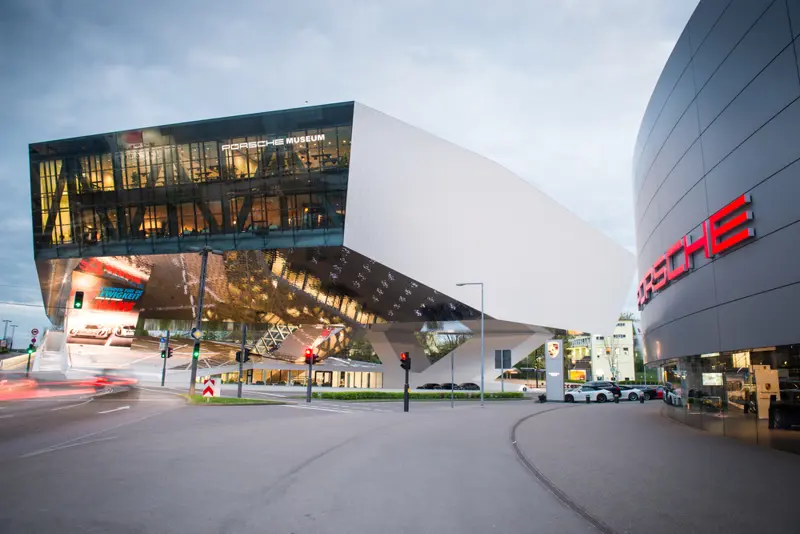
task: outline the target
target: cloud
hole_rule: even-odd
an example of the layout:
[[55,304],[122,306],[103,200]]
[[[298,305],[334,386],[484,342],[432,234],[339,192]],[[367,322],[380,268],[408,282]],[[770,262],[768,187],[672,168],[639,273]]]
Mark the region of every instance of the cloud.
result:
[[2,130],[0,134],[0,179],[5,191],[0,203],[4,213],[0,244],[8,252],[0,262],[9,277],[35,288],[35,271],[32,265],[27,143],[158,124],[355,99],[498,161],[535,185],[624,246],[634,247],[633,214],[631,202],[631,156],[641,117],[661,69],[697,1],[582,0],[494,1],[488,10],[486,2],[405,0],[383,2],[318,0],[302,4],[251,0],[233,4],[208,0],[194,2],[191,11],[176,3],[149,0],[126,3],[88,1],[7,0],[0,9],[0,48],[16,52],[0,56],[0,65],[9,80],[0,87]]

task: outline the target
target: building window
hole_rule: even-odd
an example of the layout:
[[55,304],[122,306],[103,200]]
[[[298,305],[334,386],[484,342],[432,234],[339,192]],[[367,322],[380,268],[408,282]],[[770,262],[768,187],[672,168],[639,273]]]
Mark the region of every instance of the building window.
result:
[[511,350],[495,350],[495,369],[509,369],[512,367],[511,362]]

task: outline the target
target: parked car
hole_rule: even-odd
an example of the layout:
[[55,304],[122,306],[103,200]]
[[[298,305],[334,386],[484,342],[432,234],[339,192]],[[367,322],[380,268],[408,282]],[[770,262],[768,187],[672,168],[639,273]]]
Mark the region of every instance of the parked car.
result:
[[100,339],[109,337],[110,333],[109,329],[97,324],[87,324],[82,327],[70,329],[69,336],[77,337],[100,338]]
[[120,337],[134,337],[135,329],[135,325],[120,325],[115,328],[114,332],[115,336]]
[[565,402],[574,402],[576,401],[583,402],[588,394],[591,401],[601,403],[603,403],[613,397],[613,393],[611,391],[594,386],[585,384],[579,388],[569,389],[565,390],[565,394],[564,398]]
[[442,383],[440,389],[445,390],[457,390],[461,389],[459,385],[458,384],[450,383]]
[[441,385],[434,383],[427,383],[417,387],[418,390],[432,390],[441,389]]
[[[632,386],[624,385],[619,387],[621,392],[620,399],[623,400],[638,401],[640,397],[644,396],[646,394],[641,390]],[[647,398],[644,399],[647,400]]]
[[462,390],[471,390],[473,391],[480,390],[480,386],[474,383],[463,383],[458,387]]
[[621,395],[621,390],[619,386],[615,382],[609,381],[591,381],[584,384],[586,385],[604,389],[611,392],[612,396],[615,395]]
[[682,400],[681,396],[675,389],[671,384],[667,384],[664,388],[663,395],[663,401],[669,405],[680,406],[682,405]]
[[663,399],[664,393],[664,386],[658,385],[632,385],[633,388],[639,389],[643,392],[645,396],[645,400],[659,399]]

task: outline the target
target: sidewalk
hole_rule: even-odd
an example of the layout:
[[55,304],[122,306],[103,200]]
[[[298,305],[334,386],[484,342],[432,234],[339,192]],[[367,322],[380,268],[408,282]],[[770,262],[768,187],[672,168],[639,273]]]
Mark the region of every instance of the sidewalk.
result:
[[619,533],[671,534],[749,532],[796,532],[800,517],[796,489],[800,474],[800,456],[716,436],[686,426],[660,415],[662,401],[642,403],[575,405],[534,416],[519,425],[516,435],[518,446],[532,464],[574,503]]

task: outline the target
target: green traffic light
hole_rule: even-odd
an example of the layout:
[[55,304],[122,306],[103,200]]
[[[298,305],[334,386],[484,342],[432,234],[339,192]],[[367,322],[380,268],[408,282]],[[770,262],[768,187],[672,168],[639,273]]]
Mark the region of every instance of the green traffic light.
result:
[[81,308],[81,304],[82,303],[76,302],[74,307],[77,309]]

